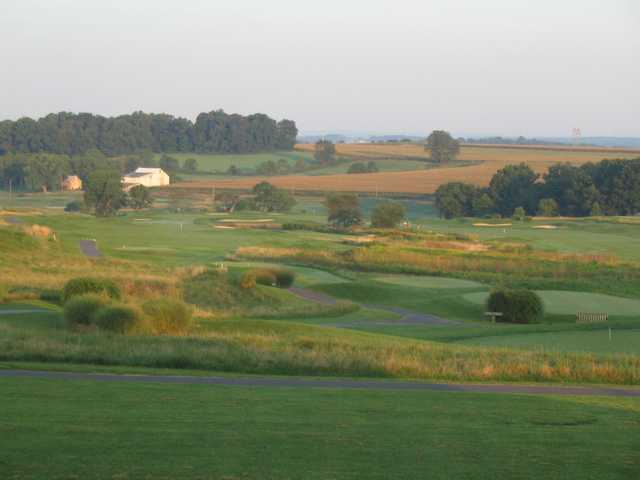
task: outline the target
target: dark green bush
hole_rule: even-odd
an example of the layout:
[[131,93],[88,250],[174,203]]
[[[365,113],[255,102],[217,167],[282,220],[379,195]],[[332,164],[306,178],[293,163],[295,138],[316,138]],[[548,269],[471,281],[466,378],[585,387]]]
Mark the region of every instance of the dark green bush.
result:
[[80,277],[69,280],[64,287],[62,297],[64,302],[67,302],[72,296],[94,293],[98,294],[103,293],[114,299],[121,299],[121,292],[117,285],[112,281],[108,279],[84,277]]
[[102,307],[94,314],[94,323],[101,329],[115,333],[124,334],[133,333],[140,330],[143,324],[143,319],[139,312],[128,306],[115,304]]
[[497,319],[502,322],[521,323],[534,323],[538,321],[542,318],[544,311],[542,300],[536,293],[530,290],[513,290],[501,289],[492,291],[487,301],[487,310],[493,312],[501,312],[503,315]]
[[64,316],[69,326],[73,328],[82,325],[89,325],[94,323],[96,312],[106,305],[109,301],[106,297],[94,294],[88,294],[75,296],[66,302],[64,309]]
[[151,300],[142,305],[143,312],[147,315],[151,325],[156,333],[165,334],[182,334],[187,333],[191,325],[192,317],[192,309],[184,303],[180,301],[168,298]]
[[277,286],[277,279],[275,273],[270,269],[254,269],[247,272],[253,274],[255,278],[256,283],[263,285],[270,286]]
[[39,296],[40,300],[51,303],[58,304],[62,304],[62,291],[55,289],[46,289],[41,291]]
[[82,201],[78,200],[75,200],[68,202],[64,209],[67,212],[78,212],[84,209],[85,207],[84,203]]
[[295,278],[295,273],[289,270],[285,269],[273,269],[272,271],[276,279],[276,285],[281,288],[288,288],[292,286],[294,282]]

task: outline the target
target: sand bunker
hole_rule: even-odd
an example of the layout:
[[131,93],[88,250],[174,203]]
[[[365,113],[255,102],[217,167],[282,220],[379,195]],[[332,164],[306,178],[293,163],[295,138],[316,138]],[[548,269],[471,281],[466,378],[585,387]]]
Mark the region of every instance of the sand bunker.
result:
[[532,227],[535,229],[548,229],[546,230],[557,229],[558,227],[559,226],[552,225],[539,225]]
[[217,225],[213,227],[217,229],[235,229],[235,227],[222,225]]
[[493,224],[487,223],[473,223],[473,226],[476,227],[508,227],[512,226],[512,223]]
[[271,222],[274,220],[272,219],[236,219],[227,218],[225,219],[221,219],[220,222],[241,223],[245,224],[256,223],[264,223]]

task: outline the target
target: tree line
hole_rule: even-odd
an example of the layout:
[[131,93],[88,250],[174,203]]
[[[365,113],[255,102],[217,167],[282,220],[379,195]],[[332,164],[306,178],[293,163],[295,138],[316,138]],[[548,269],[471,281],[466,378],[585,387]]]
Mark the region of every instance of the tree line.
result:
[[106,117],[89,113],[76,114],[67,112],[53,113],[36,120],[26,117],[15,121],[7,120],[0,122],[0,155],[6,152],[66,154],[71,156],[97,150],[108,156],[130,154],[145,150],[160,152],[239,153],[249,153],[279,150],[291,150],[295,144],[298,131],[295,122],[286,119],[278,122],[266,115],[258,113],[246,116],[226,113],[222,110],[200,113],[195,122],[167,114],[156,114],[140,112],[114,117]]
[[614,159],[578,166],[566,163],[554,165],[544,175],[536,174],[527,164],[508,165],[493,176],[487,189],[460,182],[451,182],[440,186],[435,195],[436,207],[443,218],[500,216],[509,217],[516,215],[571,216],[577,217],[607,215],[633,215],[640,212],[640,158],[632,159]]

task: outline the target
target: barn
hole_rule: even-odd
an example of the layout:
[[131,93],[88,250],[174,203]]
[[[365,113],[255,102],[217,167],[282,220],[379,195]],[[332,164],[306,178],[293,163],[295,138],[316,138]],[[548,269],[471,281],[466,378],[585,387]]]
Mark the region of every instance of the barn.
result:
[[126,189],[132,188],[133,186],[140,185],[147,187],[165,186],[170,184],[170,180],[169,175],[160,168],[153,168],[139,167],[133,172],[131,172],[123,176],[122,181]]

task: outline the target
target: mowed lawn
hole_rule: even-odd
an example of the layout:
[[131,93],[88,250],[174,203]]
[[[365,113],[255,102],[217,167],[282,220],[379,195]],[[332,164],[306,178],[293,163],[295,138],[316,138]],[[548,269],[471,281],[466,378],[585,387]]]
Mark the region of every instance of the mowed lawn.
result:
[[468,339],[456,343],[479,346],[536,349],[617,354],[622,353],[640,355],[640,329],[618,329],[613,326],[610,337],[608,329],[589,331],[575,331],[540,333],[530,333],[521,335],[515,334],[507,336],[490,336]]
[[0,477],[10,479],[136,479],[140,478],[223,479],[443,479],[462,478],[485,479],[631,479],[640,477],[640,399],[599,397],[567,397],[398,391],[238,387],[2,378],[0,382]]

